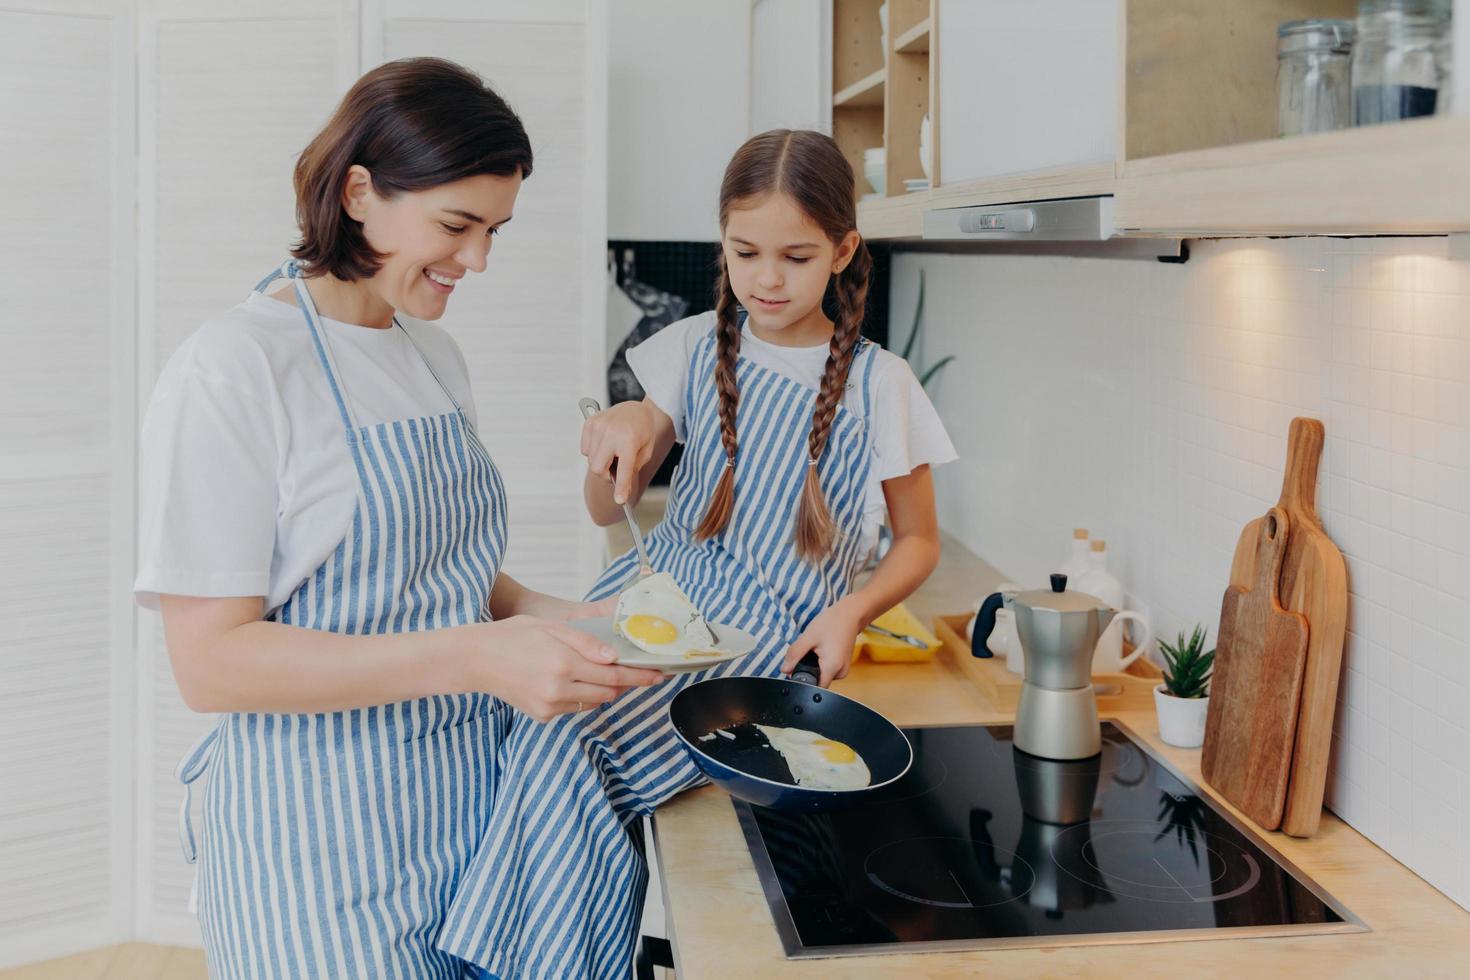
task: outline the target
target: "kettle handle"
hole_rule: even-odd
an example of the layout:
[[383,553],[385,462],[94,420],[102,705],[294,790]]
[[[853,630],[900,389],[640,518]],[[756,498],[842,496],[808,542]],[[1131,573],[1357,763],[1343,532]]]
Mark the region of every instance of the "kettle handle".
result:
[[1002,606],[1004,599],[1003,593],[998,591],[988,596],[981,605],[977,613],[971,637],[971,653],[974,658],[990,658],[994,655],[987,647],[986,642],[995,626],[996,612]]
[[1150,624],[1142,614],[1135,611],[1128,610],[1117,612],[1112,621],[1119,624],[1119,629],[1124,630],[1122,623],[1128,620],[1132,620],[1139,623],[1142,627],[1143,635],[1132,653],[1126,657],[1122,658],[1118,670],[1123,670],[1144,654],[1153,639],[1153,632]]

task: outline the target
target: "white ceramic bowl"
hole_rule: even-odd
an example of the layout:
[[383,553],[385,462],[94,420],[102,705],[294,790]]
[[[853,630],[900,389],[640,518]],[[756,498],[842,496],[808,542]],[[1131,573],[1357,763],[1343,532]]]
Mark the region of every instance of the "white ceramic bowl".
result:
[[918,152],[921,169],[924,174],[925,178],[932,178],[931,167],[931,126],[930,117],[926,113],[921,121]]

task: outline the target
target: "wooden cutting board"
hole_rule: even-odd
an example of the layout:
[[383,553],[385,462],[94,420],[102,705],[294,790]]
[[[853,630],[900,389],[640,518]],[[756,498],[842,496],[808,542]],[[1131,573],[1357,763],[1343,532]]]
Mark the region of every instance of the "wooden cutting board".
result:
[[[1291,530],[1278,587],[1283,606],[1306,617],[1309,629],[1307,657],[1288,794],[1281,829],[1289,835],[1302,837],[1314,835],[1320,822],[1347,619],[1348,587],[1347,568],[1341,553],[1323,529],[1315,504],[1318,469],[1326,433],[1320,420],[1299,417],[1291,422],[1281,496],[1277,506],[1288,514]],[[1230,577],[1230,584],[1248,588],[1255,579],[1255,559],[1262,518],[1249,523],[1238,541]]]
[[1217,641],[1201,766],[1204,779],[1260,827],[1270,830],[1279,827],[1285,806],[1308,641],[1308,625],[1303,615],[1284,609],[1279,600],[1277,586],[1292,530],[1286,511],[1273,507],[1262,520],[1254,561],[1256,577],[1248,588],[1232,584],[1225,592]]

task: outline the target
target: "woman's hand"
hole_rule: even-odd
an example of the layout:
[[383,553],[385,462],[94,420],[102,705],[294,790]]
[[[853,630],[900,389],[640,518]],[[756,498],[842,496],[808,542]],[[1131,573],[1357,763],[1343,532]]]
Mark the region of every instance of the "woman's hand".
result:
[[820,663],[820,686],[825,687],[847,675],[852,659],[856,637],[865,624],[853,607],[844,600],[828,608],[816,617],[789,648],[783,663],[782,672],[789,675],[797,663],[810,651],[816,651]]
[[638,489],[639,474],[652,457],[655,449],[656,426],[654,417],[644,402],[628,401],[616,405],[587,419],[582,428],[581,451],[588,461],[588,473],[613,486],[613,500],[619,506],[631,500]]
[[564,623],[525,615],[477,626],[475,646],[470,650],[474,689],[489,691],[539,722],[545,722],[560,714],[578,712],[615,699],[633,687],[652,686],[664,678],[658,671],[623,667],[614,663],[614,653],[599,640]]

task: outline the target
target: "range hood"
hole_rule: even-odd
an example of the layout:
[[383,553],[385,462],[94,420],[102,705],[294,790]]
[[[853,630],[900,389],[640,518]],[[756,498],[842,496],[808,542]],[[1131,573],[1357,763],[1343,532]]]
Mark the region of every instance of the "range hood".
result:
[[1188,256],[1179,238],[1125,237],[1114,225],[1114,198],[1109,195],[1038,201],[932,209],[924,212],[922,242],[932,247],[953,250],[950,246],[961,244],[982,246],[975,251],[1009,251],[1049,254],[1073,254],[1103,257],[1158,258],[1167,261],[1181,261]]

